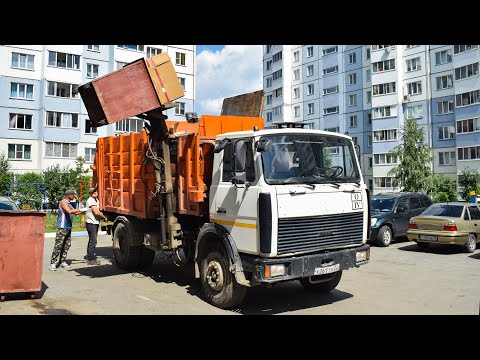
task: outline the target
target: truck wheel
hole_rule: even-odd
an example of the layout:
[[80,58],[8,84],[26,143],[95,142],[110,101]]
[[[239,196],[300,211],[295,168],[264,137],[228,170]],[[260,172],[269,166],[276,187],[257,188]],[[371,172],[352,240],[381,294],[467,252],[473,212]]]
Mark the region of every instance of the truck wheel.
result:
[[342,271],[339,271],[332,274],[320,275],[316,276],[312,276],[300,279],[300,282],[304,288],[308,291],[315,292],[319,293],[328,292],[334,289],[339,283],[342,276]]
[[236,281],[234,274],[229,269],[230,267],[229,260],[225,253],[224,249],[217,251],[208,252],[201,262],[201,281],[203,293],[210,304],[223,309],[230,308],[241,303],[246,295],[247,287],[239,285]]
[[384,247],[388,247],[391,243],[393,236],[391,229],[386,225],[385,225],[380,228],[377,236],[376,243],[379,246]]
[[155,255],[155,251],[144,247],[141,247],[141,255],[139,267],[140,268],[144,270],[148,269],[152,266],[154,259]]
[[141,262],[143,246],[131,246],[131,240],[134,235],[134,231],[132,225],[128,223],[119,222],[116,227],[113,236],[113,249],[115,261],[119,268],[128,270],[137,268]]
[[465,247],[467,252],[472,253],[475,251],[476,247],[476,238],[474,234],[469,234],[468,238],[466,242]]

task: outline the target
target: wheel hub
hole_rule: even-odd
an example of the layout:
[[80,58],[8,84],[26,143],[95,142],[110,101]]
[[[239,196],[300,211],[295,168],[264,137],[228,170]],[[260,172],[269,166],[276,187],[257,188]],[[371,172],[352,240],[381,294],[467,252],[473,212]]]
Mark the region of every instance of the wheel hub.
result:
[[223,280],[224,276],[222,268],[220,264],[217,260],[213,260],[208,264],[207,271],[207,282],[210,288],[216,291],[221,291],[223,287]]

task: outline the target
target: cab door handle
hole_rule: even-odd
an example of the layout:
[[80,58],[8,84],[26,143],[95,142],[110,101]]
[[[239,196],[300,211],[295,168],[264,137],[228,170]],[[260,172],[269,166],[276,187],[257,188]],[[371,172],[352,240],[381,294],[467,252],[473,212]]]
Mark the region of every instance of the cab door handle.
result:
[[224,208],[220,208],[218,207],[216,211],[218,213],[226,213],[226,209]]

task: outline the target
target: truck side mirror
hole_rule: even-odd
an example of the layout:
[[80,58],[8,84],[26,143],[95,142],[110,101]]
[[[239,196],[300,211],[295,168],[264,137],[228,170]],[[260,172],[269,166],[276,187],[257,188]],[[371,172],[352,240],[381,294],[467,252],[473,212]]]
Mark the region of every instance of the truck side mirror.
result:
[[264,139],[260,138],[256,143],[256,151],[258,152],[262,152],[268,150],[272,144],[272,140],[268,139]]
[[230,141],[230,139],[223,139],[221,142],[216,145],[213,151],[214,153],[218,153],[224,149]]

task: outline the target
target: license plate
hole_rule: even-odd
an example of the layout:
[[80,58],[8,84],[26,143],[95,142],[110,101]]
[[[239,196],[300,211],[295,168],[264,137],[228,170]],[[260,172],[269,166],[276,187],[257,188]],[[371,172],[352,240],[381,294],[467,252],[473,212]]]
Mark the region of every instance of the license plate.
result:
[[437,241],[437,236],[427,235],[421,235],[419,236],[420,240],[431,241]]
[[315,268],[314,273],[314,275],[319,275],[331,273],[336,272],[340,270],[340,264],[336,264],[334,265],[325,267],[321,267]]

